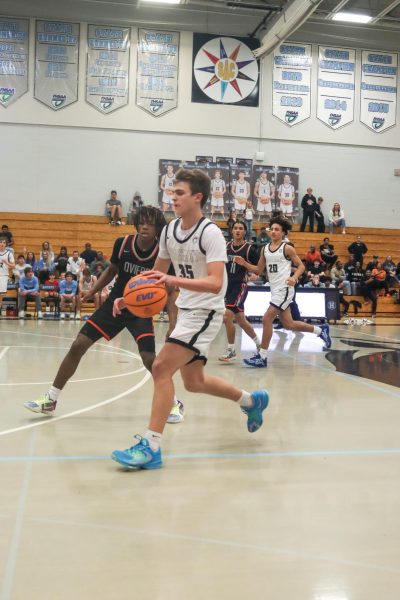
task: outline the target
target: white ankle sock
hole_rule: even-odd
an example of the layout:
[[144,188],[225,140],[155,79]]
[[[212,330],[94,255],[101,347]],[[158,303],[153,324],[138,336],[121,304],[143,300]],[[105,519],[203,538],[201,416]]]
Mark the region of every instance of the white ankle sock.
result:
[[178,401],[176,395],[174,395],[173,403],[173,407],[179,406],[178,405]]
[[261,340],[259,339],[258,335],[254,335],[256,336],[251,340],[255,343],[256,346],[261,344]]
[[242,394],[238,401],[239,405],[243,407],[249,407],[253,406],[253,401],[250,393],[244,390],[242,390]]
[[267,350],[262,348],[260,348],[259,351],[260,356],[263,358],[267,358]]
[[161,442],[162,436],[163,435],[159,433],[154,431],[148,430],[147,431],[144,437],[148,442],[151,449],[151,450],[156,451],[159,449]]
[[235,351],[235,346],[234,342],[233,344],[229,344],[228,342],[228,349],[234,351]]
[[321,327],[317,326],[314,326],[313,333],[317,334],[315,335],[320,335],[322,331]]
[[57,401],[59,396],[61,392],[61,390],[53,386],[51,386],[48,392],[49,396],[51,399],[52,400]]

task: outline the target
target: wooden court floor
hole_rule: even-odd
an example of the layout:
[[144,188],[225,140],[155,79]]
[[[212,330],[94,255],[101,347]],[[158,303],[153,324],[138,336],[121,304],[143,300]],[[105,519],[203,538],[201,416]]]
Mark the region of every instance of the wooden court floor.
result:
[[[225,348],[225,334],[221,331],[212,349],[207,371],[224,376],[245,389],[268,388],[271,399],[263,427],[255,434],[247,433],[245,416],[232,402],[186,393],[176,377],[177,396],[186,403],[185,423],[167,426],[163,441],[165,468],[155,471],[126,472],[109,459],[110,451],[132,445],[134,433],[145,433],[153,385],[138,357],[135,344],[126,333],[109,343],[99,342],[84,358],[77,372],[62,394],[54,418],[42,418],[23,409],[23,402],[46,391],[61,360],[80,326],[77,322],[0,322],[0,596],[1,600],[109,600],[241,600],[245,598],[280,600],[397,600],[400,595],[400,345],[398,326],[332,327],[333,349],[324,353],[321,341],[312,335],[275,332],[267,370],[248,370],[239,363],[225,366],[216,360]],[[252,352],[250,340],[237,338],[243,356]],[[158,347],[162,344],[167,324],[156,324]]]

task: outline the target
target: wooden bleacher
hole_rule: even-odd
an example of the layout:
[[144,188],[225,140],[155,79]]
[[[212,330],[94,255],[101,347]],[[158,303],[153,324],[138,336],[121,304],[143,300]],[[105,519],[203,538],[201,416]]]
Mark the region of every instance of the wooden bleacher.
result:
[[[82,251],[86,242],[91,242],[94,249],[103,251],[106,257],[110,257],[115,239],[132,231],[132,225],[114,226],[109,226],[106,216],[60,214],[0,212],[0,224],[7,224],[14,237],[14,244],[15,254],[23,253],[25,248],[38,254],[43,241],[47,240],[51,243],[56,256],[61,245],[67,246],[70,255],[74,249]],[[390,254],[396,263],[400,261],[400,229],[369,228],[351,227],[346,228],[347,234],[335,233],[330,235],[329,232],[322,234],[299,231],[299,225],[294,225],[290,237],[296,248],[298,254],[301,258],[312,244],[318,247],[322,242],[324,237],[329,237],[335,248],[335,252],[342,261],[346,262],[348,257],[347,248],[355,239],[359,233],[369,249],[364,261],[364,265],[376,254],[383,261]],[[380,297],[378,301],[378,314],[388,314],[400,316],[400,305],[394,304],[393,298],[384,298]],[[265,224],[253,220],[253,228],[258,232]],[[359,314],[363,316],[370,314],[370,306],[363,307]],[[221,228],[227,227],[225,221],[216,221]]]

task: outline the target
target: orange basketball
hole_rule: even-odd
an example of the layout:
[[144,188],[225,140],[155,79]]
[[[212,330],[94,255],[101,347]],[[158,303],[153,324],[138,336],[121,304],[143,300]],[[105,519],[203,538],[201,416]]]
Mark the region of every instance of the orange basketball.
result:
[[136,316],[144,318],[151,317],[163,310],[167,299],[167,293],[165,285],[157,283],[156,279],[149,278],[144,274],[140,274],[130,279],[125,286],[123,295],[127,309]]

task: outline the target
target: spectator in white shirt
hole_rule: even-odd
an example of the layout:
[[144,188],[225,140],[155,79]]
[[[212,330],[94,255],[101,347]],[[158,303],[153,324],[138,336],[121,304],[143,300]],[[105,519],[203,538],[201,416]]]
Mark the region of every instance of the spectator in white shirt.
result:
[[67,271],[71,272],[74,277],[75,281],[76,280],[81,272],[82,272],[86,265],[84,259],[83,259],[79,256],[79,252],[78,250],[74,250],[72,255],[68,260]]
[[344,212],[341,207],[339,203],[335,203],[329,215],[329,229],[330,233],[333,233],[333,226],[342,227],[342,234],[346,234],[346,224],[344,216]]

